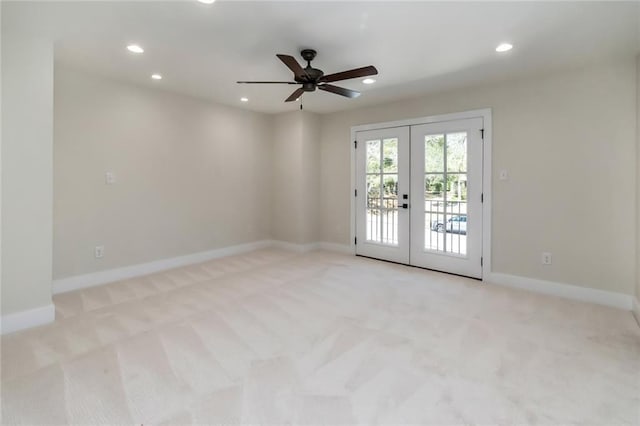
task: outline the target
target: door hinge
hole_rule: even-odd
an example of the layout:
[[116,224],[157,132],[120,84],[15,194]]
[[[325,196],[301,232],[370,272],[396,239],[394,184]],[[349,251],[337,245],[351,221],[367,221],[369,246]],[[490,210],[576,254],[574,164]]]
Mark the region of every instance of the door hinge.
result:
[[480,129],[481,135],[481,137],[484,141],[484,135],[485,129]]
[[357,140],[355,140],[354,143],[354,148],[357,149]]
[[355,189],[354,192],[354,196],[357,197],[357,189]]
[[484,195],[485,194],[481,193],[481,203],[485,202],[484,201]]
[[357,245],[357,237],[355,237],[354,240],[354,244]]
[[483,257],[481,257],[480,262],[481,266],[483,266]]

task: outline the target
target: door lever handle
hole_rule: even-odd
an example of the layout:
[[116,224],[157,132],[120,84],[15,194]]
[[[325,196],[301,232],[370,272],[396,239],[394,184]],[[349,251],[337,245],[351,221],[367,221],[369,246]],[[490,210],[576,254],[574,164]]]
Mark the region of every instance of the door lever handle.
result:
[[403,204],[398,205],[399,208],[408,209],[408,205],[407,203],[403,203]]

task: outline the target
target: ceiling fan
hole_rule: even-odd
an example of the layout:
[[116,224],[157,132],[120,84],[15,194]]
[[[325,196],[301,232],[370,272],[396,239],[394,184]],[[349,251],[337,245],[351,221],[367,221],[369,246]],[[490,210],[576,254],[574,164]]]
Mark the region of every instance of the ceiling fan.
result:
[[312,92],[318,89],[350,98],[354,98],[359,96],[360,92],[333,85],[328,83],[362,77],[377,75],[379,71],[372,65],[327,75],[324,75],[323,71],[312,67],[310,63],[315,57],[317,53],[314,49],[305,49],[301,51],[302,58],[308,63],[304,69],[292,56],[281,54],[276,55],[294,74],[294,81],[239,81],[236,83],[245,84],[291,84],[296,85],[300,83],[301,87],[295,90],[284,102],[295,101],[306,92]]

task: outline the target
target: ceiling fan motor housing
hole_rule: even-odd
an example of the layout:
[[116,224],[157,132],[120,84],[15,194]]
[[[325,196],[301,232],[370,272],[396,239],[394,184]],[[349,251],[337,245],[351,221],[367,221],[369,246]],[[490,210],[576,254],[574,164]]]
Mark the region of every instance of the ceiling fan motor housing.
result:
[[301,55],[304,60],[307,61],[307,65],[304,69],[305,75],[298,77],[294,77],[294,80],[302,84],[302,89],[307,92],[315,91],[317,85],[319,80],[324,74],[322,70],[314,68],[309,64],[315,57],[317,53],[314,49],[305,49],[301,51]]

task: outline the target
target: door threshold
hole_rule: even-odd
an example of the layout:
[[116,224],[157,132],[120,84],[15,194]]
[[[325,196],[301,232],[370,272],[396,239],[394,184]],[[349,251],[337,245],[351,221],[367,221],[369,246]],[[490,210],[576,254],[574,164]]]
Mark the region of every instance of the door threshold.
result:
[[360,257],[393,264],[410,267],[418,269],[430,271],[455,276],[471,279],[482,282],[484,280],[481,278],[477,278],[445,271],[442,271],[419,266],[402,263],[373,257],[356,254],[357,257]]

